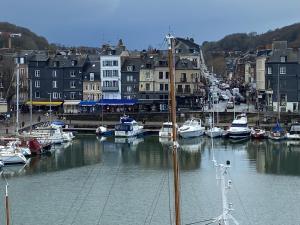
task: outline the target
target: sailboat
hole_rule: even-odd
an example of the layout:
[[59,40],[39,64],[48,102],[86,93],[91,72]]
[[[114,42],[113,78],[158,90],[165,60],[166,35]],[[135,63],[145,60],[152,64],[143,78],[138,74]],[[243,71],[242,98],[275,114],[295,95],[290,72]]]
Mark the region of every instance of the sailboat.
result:
[[[214,119],[214,104],[215,100],[213,98],[212,103],[213,109],[212,114],[211,127],[206,131],[206,135],[213,138],[218,137],[222,137],[224,133],[224,130],[222,128],[215,126]],[[217,116],[218,118],[218,113]]]
[[101,118],[102,122],[100,126],[97,127],[95,132],[97,136],[111,136],[113,135],[113,131],[112,130],[108,130],[106,126],[103,125],[103,104],[101,107]]

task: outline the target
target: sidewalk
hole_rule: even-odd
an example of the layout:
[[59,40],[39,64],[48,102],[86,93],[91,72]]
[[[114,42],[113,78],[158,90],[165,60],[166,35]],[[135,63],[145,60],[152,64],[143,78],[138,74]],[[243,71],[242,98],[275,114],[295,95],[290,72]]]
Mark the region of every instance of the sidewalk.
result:
[[[16,118],[15,116],[11,118],[10,119],[10,120],[0,122],[0,135],[11,135],[16,133]],[[19,129],[30,127],[30,114],[28,113],[24,114],[20,114],[19,117]],[[34,113],[32,116],[32,124],[35,124],[39,122],[44,122],[49,121],[50,118],[45,115],[46,114],[40,113]],[[56,120],[56,116],[52,115],[52,120]],[[38,119],[40,116],[40,121],[38,121]]]

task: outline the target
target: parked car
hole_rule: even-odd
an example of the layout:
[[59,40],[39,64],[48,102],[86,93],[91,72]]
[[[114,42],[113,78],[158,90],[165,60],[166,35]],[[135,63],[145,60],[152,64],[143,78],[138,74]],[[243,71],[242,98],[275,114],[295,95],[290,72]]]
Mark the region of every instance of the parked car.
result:
[[233,109],[234,107],[234,103],[232,101],[228,101],[227,104],[226,108],[229,109]]

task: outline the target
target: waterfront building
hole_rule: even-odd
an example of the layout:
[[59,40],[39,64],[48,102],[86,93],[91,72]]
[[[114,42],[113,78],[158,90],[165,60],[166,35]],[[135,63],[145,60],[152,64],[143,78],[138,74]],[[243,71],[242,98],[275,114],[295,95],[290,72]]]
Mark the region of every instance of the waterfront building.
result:
[[53,57],[49,57],[46,53],[42,54],[34,54],[29,60],[29,77],[32,81],[32,85],[33,105],[38,107],[51,105],[53,106],[57,106],[61,105],[64,100],[82,100],[83,89],[82,78],[82,73],[86,65],[86,56],[74,55],[66,55],[58,54]]
[[139,82],[140,76],[139,76],[142,63],[142,59],[139,57],[134,57],[128,56],[130,57],[125,57],[124,60],[121,70],[121,98],[124,99],[138,99],[139,97]]
[[268,92],[267,97],[267,103],[273,111],[277,111],[278,100],[279,102],[279,110],[283,112],[289,111],[294,112],[299,110],[299,102],[300,100],[298,95],[300,88],[299,84],[300,84],[299,64],[299,60],[298,56],[299,50],[295,50],[287,47],[287,41],[274,41],[272,47],[272,51],[266,61],[266,87],[265,87]]
[[258,109],[263,109],[263,107],[265,107],[267,103],[266,100],[266,96],[270,93],[266,92],[265,85],[265,64],[268,56],[271,50],[267,49],[265,50],[260,50],[257,52],[256,63],[256,105]]
[[167,56],[165,51],[154,50],[154,52],[149,52],[144,54],[143,59],[143,64],[141,65],[139,86],[140,98],[139,102],[143,104],[145,108],[152,110],[158,110],[163,111],[167,110],[169,89],[169,76],[167,60]]
[[128,52],[122,42],[122,40],[120,40],[117,46],[103,45],[101,49],[100,62],[101,86],[103,94],[103,99],[121,99],[121,57],[129,56]]
[[101,99],[102,97],[101,85],[100,76],[100,56],[96,55],[89,55],[88,57],[86,69],[83,72],[83,100],[93,100],[97,101]]
[[205,98],[205,88],[201,80],[200,71],[195,62],[187,59],[178,59],[176,63],[175,79],[176,93],[177,103],[178,107],[193,108],[200,107],[201,98]]

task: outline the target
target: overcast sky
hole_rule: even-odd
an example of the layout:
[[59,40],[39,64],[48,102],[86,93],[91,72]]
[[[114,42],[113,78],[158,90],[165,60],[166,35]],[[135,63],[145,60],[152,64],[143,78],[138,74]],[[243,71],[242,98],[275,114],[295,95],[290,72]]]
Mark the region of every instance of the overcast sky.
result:
[[60,43],[68,46],[79,45],[98,47],[104,43],[116,44],[117,40],[121,38],[129,49],[141,49],[146,48],[150,45],[156,48],[161,48],[165,36],[170,30],[175,36],[192,37],[200,44],[204,41],[213,41],[221,39],[228,34],[240,32],[254,32],[262,33],[272,29],[300,22],[300,0],[294,0],[281,1],[277,0],[53,0],[49,1],[41,0],[0,0],[1,6],[0,21],[5,21],[29,28],[34,32],[47,38],[50,43]]

